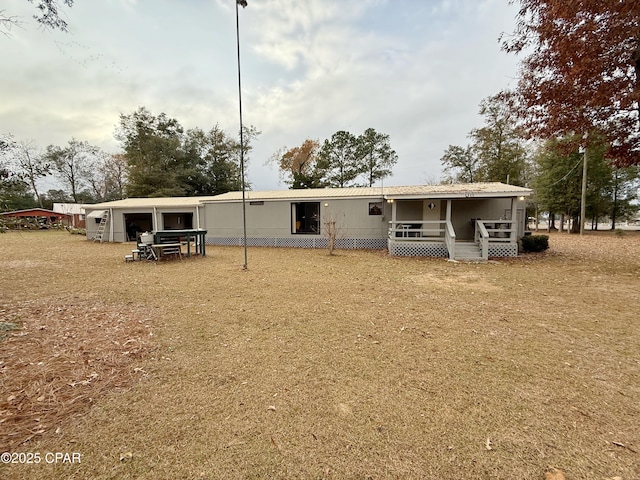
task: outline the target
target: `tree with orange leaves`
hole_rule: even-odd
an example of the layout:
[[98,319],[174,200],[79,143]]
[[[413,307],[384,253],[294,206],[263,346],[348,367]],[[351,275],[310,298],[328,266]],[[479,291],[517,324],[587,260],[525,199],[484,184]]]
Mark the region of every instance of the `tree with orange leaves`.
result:
[[293,189],[314,188],[320,188],[325,186],[325,182],[322,179],[324,172],[318,169],[317,163],[320,144],[318,140],[306,139],[301,145],[290,149],[283,148],[273,155],[272,161],[276,163],[282,175],[286,176],[285,182]]
[[531,136],[541,138],[576,138],[581,145],[571,145],[574,149],[579,146],[587,147],[590,132],[599,131],[610,146],[607,156],[619,166],[640,164],[640,2],[636,0],[517,0],[520,5],[517,24],[512,36],[502,36],[502,48],[508,52],[525,54],[516,91],[517,102],[526,130]]

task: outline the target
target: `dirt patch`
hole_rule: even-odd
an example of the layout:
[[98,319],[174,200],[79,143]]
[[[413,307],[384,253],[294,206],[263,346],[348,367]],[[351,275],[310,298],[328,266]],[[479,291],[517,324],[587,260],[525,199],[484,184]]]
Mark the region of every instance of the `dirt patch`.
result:
[[438,273],[424,273],[424,274],[408,276],[407,280],[418,285],[432,288],[455,289],[460,288],[469,289],[473,292],[485,292],[498,291],[499,287],[490,283],[480,275],[472,273],[463,273],[459,274],[453,273],[448,274]]
[[58,298],[54,303],[35,301],[5,304],[0,306],[0,323],[13,327],[5,329],[0,344],[0,451],[10,451],[30,440],[47,433],[60,433],[69,417],[86,413],[94,400],[107,392],[113,392],[127,387],[146,373],[135,365],[151,350],[152,344],[150,340],[151,332],[146,313],[139,308],[119,305],[87,304],[71,298]]
[[8,269],[36,268],[42,266],[42,262],[31,260],[26,259],[24,260],[9,260],[4,263],[4,267]]

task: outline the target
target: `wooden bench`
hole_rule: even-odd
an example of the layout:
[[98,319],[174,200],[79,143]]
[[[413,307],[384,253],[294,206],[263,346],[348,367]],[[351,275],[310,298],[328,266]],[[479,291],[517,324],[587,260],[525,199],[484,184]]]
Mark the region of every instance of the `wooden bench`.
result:
[[177,255],[182,260],[181,242],[175,243],[166,243],[154,244],[151,246],[157,253],[158,258],[169,256],[173,256]]

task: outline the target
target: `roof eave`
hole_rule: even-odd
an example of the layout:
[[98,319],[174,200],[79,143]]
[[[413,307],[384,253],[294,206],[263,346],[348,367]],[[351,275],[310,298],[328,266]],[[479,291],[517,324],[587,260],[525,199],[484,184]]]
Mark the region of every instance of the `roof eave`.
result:
[[467,199],[490,198],[501,198],[524,197],[530,196],[533,192],[529,190],[530,191],[493,192],[480,192],[476,191],[462,192],[458,192],[454,193],[450,192],[423,194],[389,194],[384,196],[385,199],[403,200],[444,199]]

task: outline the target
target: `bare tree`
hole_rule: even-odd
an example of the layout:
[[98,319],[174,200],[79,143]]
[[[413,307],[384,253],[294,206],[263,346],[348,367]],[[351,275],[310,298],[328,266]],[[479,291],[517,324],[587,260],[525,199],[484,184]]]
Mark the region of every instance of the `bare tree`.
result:
[[59,179],[70,189],[73,200],[77,203],[82,188],[86,186],[86,180],[99,152],[98,148],[84,142],[72,139],[65,148],[52,145],[48,146],[44,157],[52,166]]
[[33,141],[22,141],[14,143],[13,150],[13,158],[16,165],[23,178],[26,179],[35,195],[39,206],[43,208],[43,202],[42,197],[38,191],[37,181],[51,173],[51,169],[50,165]]
[[338,221],[335,216],[329,213],[324,213],[322,224],[323,228],[322,234],[328,239],[328,251],[329,255],[334,255],[335,245],[337,239],[341,238],[342,226]]
[[[73,7],[74,0],[40,0],[36,2],[33,0],[27,0],[34,5],[38,13],[32,16],[41,26],[55,30],[67,31],[68,24],[61,16],[61,6]],[[0,32],[7,36],[12,27],[17,26],[24,24],[19,16],[11,15],[4,10],[0,10]]]
[[85,172],[87,182],[96,200],[103,201],[118,200],[124,198],[127,176],[127,166],[126,157],[122,154],[109,154],[98,152],[94,163]]

